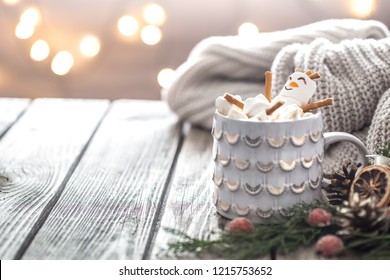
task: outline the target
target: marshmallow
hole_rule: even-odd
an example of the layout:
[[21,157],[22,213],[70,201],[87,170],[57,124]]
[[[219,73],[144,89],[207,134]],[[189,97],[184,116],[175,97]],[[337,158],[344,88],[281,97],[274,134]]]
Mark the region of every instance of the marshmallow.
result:
[[284,106],[295,104],[296,105],[302,105],[308,103],[311,98],[314,94],[317,86],[315,82],[308,76],[302,72],[295,72],[290,75],[285,85],[279,94],[273,101],[273,104],[280,100],[285,102]]
[[269,101],[267,99],[264,95],[260,94],[259,95],[253,98],[249,98],[245,100],[243,111],[249,118],[253,117],[262,112],[266,110],[270,105]]
[[248,119],[248,117],[244,112],[243,114],[242,110],[234,106],[234,107],[231,108],[228,113],[227,116],[231,118],[240,120],[244,120]]
[[291,104],[293,105],[288,105],[283,107],[283,109],[275,113],[278,114],[278,115],[275,120],[278,121],[296,120],[304,118],[310,117],[314,114],[310,113],[304,113],[301,107],[295,104]]
[[215,104],[217,111],[223,115],[227,115],[229,111],[233,106],[230,102],[227,101],[224,97],[220,96],[216,99]]
[[[222,96],[218,96],[215,102],[215,106],[216,106],[218,112],[226,116],[233,107],[234,107],[238,108],[232,104],[223,97]],[[238,100],[242,101],[242,99],[240,95],[235,95],[234,98]]]

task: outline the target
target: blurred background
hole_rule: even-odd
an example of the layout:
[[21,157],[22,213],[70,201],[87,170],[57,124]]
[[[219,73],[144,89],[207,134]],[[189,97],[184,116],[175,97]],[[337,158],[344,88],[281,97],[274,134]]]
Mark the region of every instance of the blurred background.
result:
[[161,87],[168,87],[175,74],[174,69],[184,61],[193,47],[202,39],[210,36],[247,35],[256,32],[267,32],[296,27],[329,18],[347,18],[376,19],[390,27],[390,1],[386,0],[203,0],[190,1],[170,0],[161,1],[101,0],[97,1],[87,0],[0,0],[0,97],[30,97],[99,98],[116,99],[120,98],[159,99]]

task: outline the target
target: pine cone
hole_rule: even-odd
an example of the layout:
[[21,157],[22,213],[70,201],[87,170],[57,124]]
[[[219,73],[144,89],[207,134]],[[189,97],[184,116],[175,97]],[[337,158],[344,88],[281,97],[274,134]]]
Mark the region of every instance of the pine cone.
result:
[[331,183],[323,188],[328,199],[330,204],[337,205],[341,205],[343,202],[348,200],[350,192],[350,188],[355,176],[358,169],[362,164],[360,163],[351,165],[351,161],[345,161],[342,168],[342,171],[324,177],[331,180]]
[[348,237],[353,235],[355,233],[370,233],[376,235],[387,231],[388,229],[387,208],[383,207],[377,207],[377,203],[376,199],[370,197],[366,199],[362,200],[356,192],[351,201],[344,201],[343,206],[337,207],[337,214],[335,218],[335,222],[341,229],[337,234]]

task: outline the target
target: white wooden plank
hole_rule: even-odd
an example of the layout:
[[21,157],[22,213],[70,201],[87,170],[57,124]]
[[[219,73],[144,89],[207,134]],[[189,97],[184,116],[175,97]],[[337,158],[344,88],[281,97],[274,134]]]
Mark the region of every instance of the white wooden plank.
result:
[[29,99],[7,98],[1,98],[0,101],[0,136],[4,134],[20,115],[27,107],[30,102],[30,100]]
[[[212,138],[209,132],[200,129],[192,128],[185,140],[176,166],[175,174],[173,178],[161,223],[154,245],[151,255],[151,259],[178,258],[190,259],[198,257],[190,254],[184,254],[179,256],[175,256],[166,252],[169,243],[178,242],[180,238],[167,232],[164,228],[169,228],[177,230],[195,238],[208,239],[215,238],[220,230],[224,227],[226,220],[216,213],[216,209],[212,202],[212,193],[213,187],[211,178],[213,168],[211,155],[212,145]],[[203,255],[202,258],[209,257]]]
[[16,258],[33,237],[45,218],[46,212],[50,211],[51,205],[55,203],[56,196],[60,194],[63,182],[72,168],[72,164],[77,164],[78,157],[85,147],[107,109],[109,104],[107,101],[62,100],[57,99],[38,99],[33,102],[28,110],[4,137],[0,143],[0,175],[8,179],[2,181],[0,187],[0,259],[7,259]]
[[75,172],[69,181],[60,199],[24,256],[25,259],[141,259],[148,244],[150,234],[154,229],[157,214],[159,210],[167,179],[179,143],[180,131],[176,118],[164,103],[157,101],[116,101],[99,129]]

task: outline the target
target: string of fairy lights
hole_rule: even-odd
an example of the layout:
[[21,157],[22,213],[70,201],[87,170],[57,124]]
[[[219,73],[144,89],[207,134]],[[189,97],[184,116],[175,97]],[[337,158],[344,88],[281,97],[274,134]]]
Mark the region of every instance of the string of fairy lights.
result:
[[[35,38],[36,30],[40,28],[40,24],[44,19],[38,6],[31,6],[27,3],[22,8],[18,23],[16,24],[14,33],[17,39],[33,42],[30,49],[30,58],[34,61],[43,61],[51,59],[50,67],[53,73],[60,76],[67,75],[72,69],[77,62],[75,59],[75,54],[65,50],[55,50],[45,38]],[[136,36],[145,44],[150,46],[157,45],[163,38],[161,27],[165,22],[167,18],[167,13],[163,7],[155,3],[149,3],[144,6],[142,12],[143,19],[142,23],[133,15],[129,14],[125,14],[118,17],[116,27],[119,34],[125,38],[132,38]],[[101,45],[104,44],[98,36],[91,33],[80,38],[78,49],[81,55],[87,58],[92,58],[98,56],[101,50]],[[375,8],[375,0],[350,0],[350,5],[351,11],[356,17],[365,18],[371,15]],[[158,74],[157,81],[162,88],[169,88],[176,75],[175,70],[168,68],[164,68]],[[250,36],[259,32],[258,28],[254,23],[248,22],[244,22],[238,28],[238,35],[243,36]],[[23,0],[2,0],[3,4],[10,6],[14,6],[23,4]],[[308,0],[313,2],[318,0]]]

